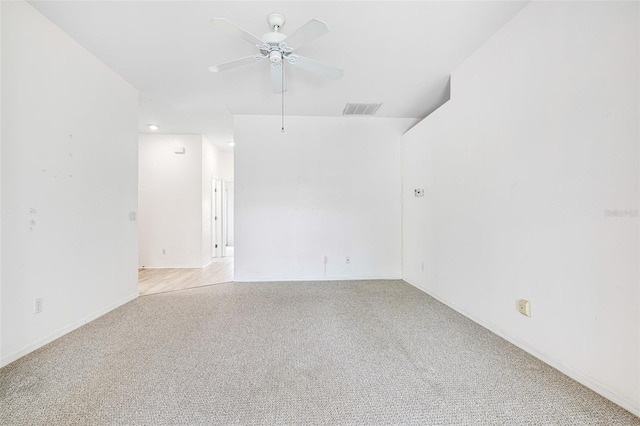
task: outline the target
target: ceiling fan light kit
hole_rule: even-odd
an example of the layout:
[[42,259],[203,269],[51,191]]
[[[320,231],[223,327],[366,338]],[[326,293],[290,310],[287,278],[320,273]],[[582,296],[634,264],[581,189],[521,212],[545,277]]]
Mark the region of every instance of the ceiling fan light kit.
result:
[[282,61],[282,56],[283,56],[281,52],[277,51],[273,50],[275,51],[270,51],[269,56],[270,61],[273,63],[281,63]]

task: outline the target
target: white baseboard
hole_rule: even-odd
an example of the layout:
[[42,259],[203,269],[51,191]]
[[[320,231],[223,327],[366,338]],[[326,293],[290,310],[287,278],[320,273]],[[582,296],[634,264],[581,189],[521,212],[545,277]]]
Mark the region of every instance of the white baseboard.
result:
[[234,278],[233,282],[296,282],[319,281],[348,281],[371,280],[402,280],[402,277],[377,277],[365,276],[333,277],[317,276],[319,277],[304,277],[300,278],[294,277],[268,278],[257,278],[253,279],[249,278]]
[[469,313],[449,301],[406,279],[402,279],[406,282],[480,325],[535,357],[597,393],[632,413],[640,418],[640,401],[635,401],[623,395],[621,395],[611,390],[605,385],[586,374],[580,371],[564,365],[561,361],[538,350],[526,342],[509,335],[499,327],[492,323],[488,322]]
[[139,296],[138,291],[104,307],[74,322],[55,331],[51,334],[27,346],[16,352],[5,357],[0,360],[0,367],[3,367],[55,340],[70,332],[119,307],[130,301],[135,299]]
[[209,262],[209,263],[203,266],[202,265],[192,266],[183,266],[185,265],[177,266],[138,266],[138,269],[200,269],[212,263],[213,262]]

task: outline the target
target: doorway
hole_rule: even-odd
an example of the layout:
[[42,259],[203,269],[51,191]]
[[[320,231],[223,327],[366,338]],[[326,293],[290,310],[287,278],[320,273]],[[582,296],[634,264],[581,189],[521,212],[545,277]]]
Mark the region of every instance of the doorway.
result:
[[[138,217],[139,241],[139,293],[142,295],[234,281],[233,215],[233,150],[220,150],[200,136],[190,135],[167,136],[163,135],[154,135],[140,140]],[[177,144],[187,148],[179,152],[168,148]],[[163,160],[166,167],[161,168],[155,167],[159,157]]]
[[233,181],[224,181],[223,184],[222,222],[223,230],[222,235],[223,257],[234,257],[234,185]]
[[234,182],[213,178],[212,181],[212,234],[211,248],[212,258],[234,257]]

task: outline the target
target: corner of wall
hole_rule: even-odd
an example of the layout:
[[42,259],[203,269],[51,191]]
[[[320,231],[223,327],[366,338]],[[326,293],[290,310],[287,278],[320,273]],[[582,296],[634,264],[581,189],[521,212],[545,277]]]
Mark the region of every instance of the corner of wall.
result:
[[[640,144],[640,107],[638,113],[638,118],[636,122],[638,126],[637,133],[639,142]],[[640,315],[638,321],[638,344],[640,348]],[[639,189],[638,198],[640,201],[640,172],[638,175],[638,187]],[[638,151],[638,165],[637,170],[640,170],[640,148]],[[640,22],[640,8],[639,6],[637,16],[637,22]],[[636,414],[640,415],[640,399],[637,403],[638,407],[638,411]],[[640,223],[638,229],[638,240],[640,245]],[[638,377],[639,389],[640,387],[640,368],[638,373]],[[638,274],[640,277],[640,262],[638,262]],[[640,307],[640,293],[639,291],[638,300],[638,307]],[[637,99],[640,99],[640,84],[638,90],[638,95]],[[640,59],[640,44],[639,42],[638,51],[638,56]],[[640,388],[639,393],[640,395]]]
[[452,90],[452,82],[454,79],[453,74],[449,76],[445,89],[447,94],[443,103],[441,104],[434,110],[421,119],[419,119],[405,131],[402,135],[402,137],[408,134],[414,129],[420,126],[425,122],[434,118],[441,114],[442,110],[446,110],[451,102],[454,96]]
[[[0,188],[2,187],[1,174],[2,176],[1,164],[2,142],[2,117],[1,112],[3,111],[2,106],[2,47],[2,33],[1,29],[3,28],[2,21],[2,11],[4,2],[0,1]],[[0,245],[0,354],[2,354],[2,332],[1,334],[2,326],[2,262],[1,243]],[[1,204],[1,196],[0,199],[0,242],[2,238],[2,234],[1,223],[2,223],[1,216],[2,207]]]

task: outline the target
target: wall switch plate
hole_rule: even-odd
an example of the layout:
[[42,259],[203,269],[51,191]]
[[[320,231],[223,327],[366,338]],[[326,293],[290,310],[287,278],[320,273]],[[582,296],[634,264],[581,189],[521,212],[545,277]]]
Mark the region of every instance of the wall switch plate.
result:
[[530,301],[524,299],[520,299],[519,301],[518,299],[518,311],[523,315],[530,317],[531,315],[531,305]]
[[42,298],[36,298],[34,301],[34,314],[37,314],[42,312]]
[[414,196],[416,197],[420,197],[424,196],[424,189],[414,189]]
[[132,221],[136,221],[137,216],[136,212],[130,212],[129,215],[129,220]]

